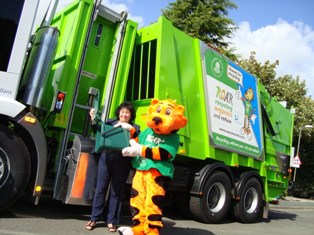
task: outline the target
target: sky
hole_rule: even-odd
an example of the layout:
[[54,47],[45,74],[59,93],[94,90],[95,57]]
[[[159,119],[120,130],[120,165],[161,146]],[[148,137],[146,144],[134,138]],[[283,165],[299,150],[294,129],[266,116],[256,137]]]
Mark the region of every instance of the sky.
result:
[[[228,40],[235,49],[235,53],[240,55],[245,59],[249,57],[252,51],[256,52],[256,60],[263,64],[267,59],[272,63],[279,59],[279,65],[276,69],[276,76],[291,75],[295,78],[299,76],[301,81],[305,81],[308,92],[306,96],[311,96],[314,100],[314,5],[313,0],[231,0],[239,7],[234,10],[229,10],[229,17],[234,21],[238,29],[234,34],[234,37]],[[142,27],[156,21],[162,13],[161,9],[165,9],[173,0],[102,0],[103,4],[118,12],[127,10],[129,18],[137,22]],[[38,19],[45,13],[49,0],[40,0]],[[69,4],[73,0],[59,0],[58,10]]]

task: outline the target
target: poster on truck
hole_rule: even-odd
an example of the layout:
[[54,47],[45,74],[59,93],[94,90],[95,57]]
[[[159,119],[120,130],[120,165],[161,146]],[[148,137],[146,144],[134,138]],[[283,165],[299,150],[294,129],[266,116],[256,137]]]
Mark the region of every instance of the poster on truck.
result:
[[210,133],[214,146],[233,151],[243,155],[253,157],[257,159],[261,159],[262,148],[260,114],[258,95],[257,80],[254,76],[232,62],[211,50],[206,50],[204,60],[206,68],[206,80],[205,84],[207,92],[207,102],[209,106],[208,115]]

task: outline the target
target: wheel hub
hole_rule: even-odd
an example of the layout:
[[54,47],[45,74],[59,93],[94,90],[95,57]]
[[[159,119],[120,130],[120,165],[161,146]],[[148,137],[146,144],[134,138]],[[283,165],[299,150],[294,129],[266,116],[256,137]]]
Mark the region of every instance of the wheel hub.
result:
[[9,160],[7,155],[3,149],[1,147],[0,150],[0,187],[2,187],[2,186],[7,179],[9,175],[9,168],[10,170],[9,164]]
[[258,196],[257,192],[255,188],[252,187],[246,192],[244,200],[244,204],[245,210],[249,213],[253,213],[257,207],[258,203]]
[[213,212],[217,212],[221,210],[223,207],[225,203],[226,197],[226,193],[224,188],[222,184],[220,183],[214,183],[210,189],[209,188],[208,198],[207,200],[209,209]]

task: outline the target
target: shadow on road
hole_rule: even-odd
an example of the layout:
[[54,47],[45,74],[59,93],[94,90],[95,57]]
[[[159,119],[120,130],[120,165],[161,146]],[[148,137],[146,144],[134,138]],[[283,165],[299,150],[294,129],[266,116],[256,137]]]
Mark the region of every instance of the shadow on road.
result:
[[204,230],[200,228],[181,227],[175,226],[177,227],[173,227],[176,225],[175,222],[169,221],[164,221],[164,228],[161,232],[161,235],[179,235],[186,234],[205,235],[213,235],[215,234],[207,230]]
[[[19,218],[36,217],[48,219],[72,219],[84,221],[83,223],[87,222],[90,217],[91,207],[87,206],[68,205],[58,201],[44,198],[37,207],[24,199],[20,199],[13,205],[0,213],[0,218]],[[180,228],[177,224],[174,228],[175,223],[172,221],[180,221],[191,220],[191,219],[181,214],[174,209],[170,207],[164,209],[165,221],[165,227],[163,235],[172,234],[170,235],[183,234],[212,235],[213,233],[201,229],[189,228]],[[269,212],[269,219],[260,221],[268,224],[272,220],[291,220],[293,221],[297,219],[297,215],[293,213],[288,213],[281,210],[277,210],[271,209]],[[123,208],[123,214],[121,220],[121,224],[128,226],[131,226],[131,218],[127,203]],[[229,224],[236,223],[231,219],[228,218],[219,224]],[[98,227],[105,227],[105,223],[98,223]],[[201,227],[203,223],[199,223]]]
[[297,216],[296,214],[283,212],[284,211],[274,210],[270,210],[269,214],[268,218],[269,216],[269,223],[271,219],[272,220],[294,220],[292,221],[296,220]]
[[39,217],[47,219],[72,219],[85,220],[89,220],[89,216],[91,208],[87,206],[83,206],[71,205],[63,204],[62,202],[50,199],[43,198],[37,206],[24,199],[20,199],[7,209],[0,212],[0,218],[18,218],[35,217]]

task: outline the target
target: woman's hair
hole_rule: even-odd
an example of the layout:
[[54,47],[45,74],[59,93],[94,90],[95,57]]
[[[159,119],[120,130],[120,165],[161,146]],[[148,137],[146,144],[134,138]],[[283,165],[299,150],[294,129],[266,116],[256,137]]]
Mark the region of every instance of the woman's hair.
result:
[[136,117],[136,114],[135,109],[132,103],[127,101],[124,101],[124,102],[120,104],[116,110],[115,114],[118,119],[119,119],[119,114],[121,109],[124,108],[128,109],[130,111],[131,115],[130,122],[134,121]]

